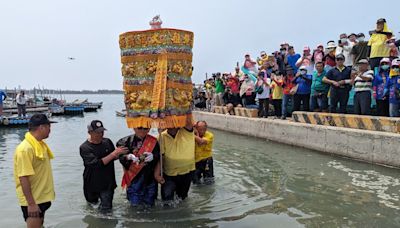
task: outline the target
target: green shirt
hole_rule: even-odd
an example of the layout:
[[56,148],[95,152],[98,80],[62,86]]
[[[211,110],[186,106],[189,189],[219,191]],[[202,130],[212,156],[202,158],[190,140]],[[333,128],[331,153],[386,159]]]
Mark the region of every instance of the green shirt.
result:
[[218,79],[215,81],[215,88],[216,88],[215,92],[218,93],[224,93],[225,90],[222,80]]
[[315,94],[316,93],[322,93],[327,94],[329,90],[329,85],[323,82],[322,81],[326,74],[325,69],[319,76],[317,71],[314,71],[313,76],[311,90],[311,95]]

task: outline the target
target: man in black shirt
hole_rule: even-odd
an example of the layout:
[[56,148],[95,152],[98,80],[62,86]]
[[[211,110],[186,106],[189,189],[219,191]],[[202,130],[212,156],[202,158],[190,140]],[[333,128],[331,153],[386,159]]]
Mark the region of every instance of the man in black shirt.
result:
[[111,140],[103,137],[105,129],[102,122],[94,119],[88,127],[89,139],[84,142],[80,147],[80,156],[82,157],[85,167],[83,175],[83,187],[85,199],[90,203],[97,203],[100,198],[99,210],[103,212],[108,212],[112,207],[112,202],[115,188],[117,187],[115,179],[114,160],[118,158],[121,155],[127,153],[127,148],[121,147],[115,148]]
[[340,105],[339,109],[339,113],[346,113],[347,105],[349,97],[349,93],[352,87],[351,84],[351,76],[352,68],[344,65],[345,58],[343,54],[338,54],[336,57],[336,67],[335,67],[328,71],[327,75],[323,78],[323,82],[331,85],[330,94],[330,113],[336,113],[337,106],[338,102]]
[[357,36],[357,40],[358,40],[357,44],[354,45],[351,51],[351,53],[353,56],[353,63],[356,64],[359,60],[363,59],[367,59],[368,56],[369,58],[370,50],[370,46],[368,46],[368,41],[365,41],[365,36],[363,33],[359,33]]
[[128,154],[120,157],[120,162],[123,166],[124,170],[124,174],[122,182],[122,187],[127,188],[127,197],[133,207],[141,205],[148,206],[153,206],[157,195],[158,185],[155,179],[154,174],[155,167],[159,160],[160,156],[160,148],[156,138],[148,134],[150,129],[141,127],[139,128],[134,128],[135,134],[122,138],[117,142],[117,146],[123,146],[128,148],[129,152]]

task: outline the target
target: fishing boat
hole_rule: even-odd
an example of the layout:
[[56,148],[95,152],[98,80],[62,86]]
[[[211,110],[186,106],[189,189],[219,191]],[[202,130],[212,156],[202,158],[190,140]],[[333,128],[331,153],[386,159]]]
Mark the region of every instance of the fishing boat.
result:
[[64,111],[64,115],[83,115],[84,111],[84,107],[83,105],[67,104],[63,107]]
[[64,115],[64,107],[62,105],[55,103],[51,103],[48,107],[48,109],[51,114],[55,116]]
[[[32,115],[28,114],[26,117],[18,117],[18,115],[7,115],[0,116],[0,127],[25,127],[27,126]],[[46,116],[51,117],[51,114],[47,112],[45,112]]]
[[119,117],[126,117],[126,110],[121,110],[123,111],[114,111],[116,112],[116,116]]
[[83,105],[84,109],[84,112],[94,112],[98,109],[102,108],[102,106],[103,102],[89,102],[88,99],[81,100],[77,99],[70,103],[77,105],[77,104],[82,105]]

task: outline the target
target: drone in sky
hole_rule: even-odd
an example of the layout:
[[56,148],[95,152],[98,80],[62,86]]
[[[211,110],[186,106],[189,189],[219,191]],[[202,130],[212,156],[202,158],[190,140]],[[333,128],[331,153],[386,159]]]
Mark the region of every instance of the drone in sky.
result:
[[76,57],[68,57],[68,60],[72,60],[71,61],[76,59],[74,58]]

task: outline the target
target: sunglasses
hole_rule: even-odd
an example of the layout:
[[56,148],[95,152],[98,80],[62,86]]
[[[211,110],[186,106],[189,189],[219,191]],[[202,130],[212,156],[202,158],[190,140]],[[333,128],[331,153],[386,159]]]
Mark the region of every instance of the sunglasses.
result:
[[140,127],[136,129],[140,130],[149,130],[149,128],[148,128],[147,128]]
[[336,58],[336,61],[344,61],[344,59],[340,58]]
[[381,65],[388,65],[390,64],[386,62],[382,62]]
[[392,69],[399,69],[399,66],[392,66]]

